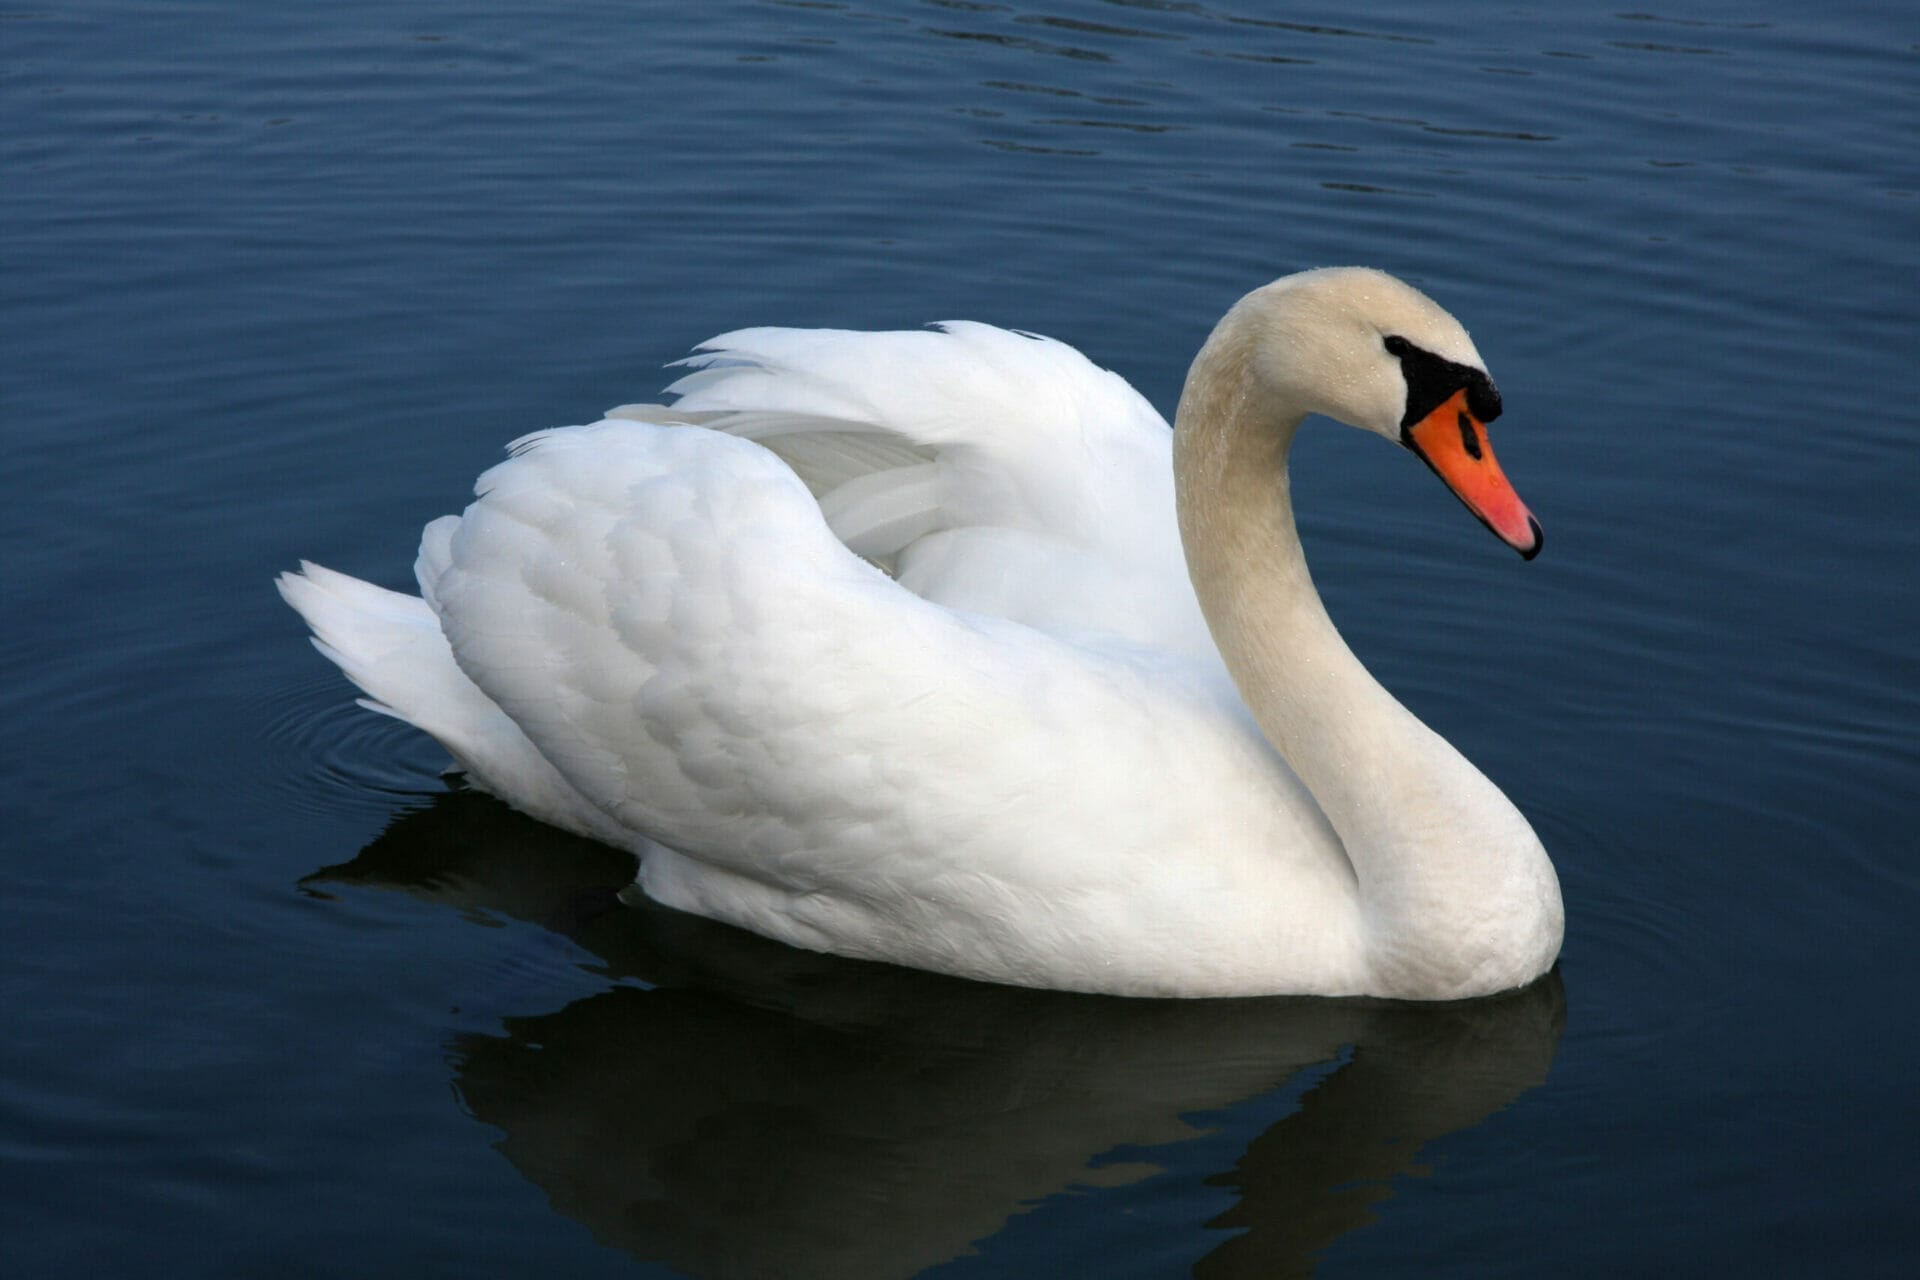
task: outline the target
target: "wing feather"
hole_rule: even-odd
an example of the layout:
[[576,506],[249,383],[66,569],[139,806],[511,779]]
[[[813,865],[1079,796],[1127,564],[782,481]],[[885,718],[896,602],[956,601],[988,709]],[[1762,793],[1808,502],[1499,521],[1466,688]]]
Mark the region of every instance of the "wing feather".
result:
[[1169,428],[1133,387],[1062,342],[970,322],[953,322],[933,329],[876,333],[756,328],[719,335],[682,363],[693,368],[668,388],[677,404],[622,406],[611,415],[649,422],[682,421],[758,442],[785,461],[822,504],[830,527],[846,545],[928,600],[1016,620],[1061,635],[1110,635],[1200,656],[1213,650],[1180,554],[1173,505]]
[[[808,897],[820,912],[871,912],[870,929],[898,930],[939,917],[940,902],[992,903],[991,884],[1059,885],[1061,912],[1088,909],[1074,894],[1135,901],[1140,880],[1171,873],[1155,851],[1221,834],[1214,872],[1225,895],[1237,876],[1270,877],[1273,861],[1252,851],[1317,839],[1274,827],[1299,809],[1296,787],[1244,716],[1228,713],[1232,693],[1196,664],[1067,644],[999,619],[963,616],[914,596],[844,548],[797,477],[758,446],[719,433],[620,421],[540,434],[481,479],[482,494],[453,529],[446,565],[429,586],[458,665],[537,745],[568,783],[613,819],[711,867],[779,894],[783,914]],[[1204,812],[1127,803],[1145,792],[1211,797]],[[1077,834],[1070,849],[1034,850],[1031,837],[1069,821]],[[1223,812],[1217,769],[1249,780]],[[738,919],[739,902],[684,904]],[[714,892],[717,882],[690,878],[695,891]]]

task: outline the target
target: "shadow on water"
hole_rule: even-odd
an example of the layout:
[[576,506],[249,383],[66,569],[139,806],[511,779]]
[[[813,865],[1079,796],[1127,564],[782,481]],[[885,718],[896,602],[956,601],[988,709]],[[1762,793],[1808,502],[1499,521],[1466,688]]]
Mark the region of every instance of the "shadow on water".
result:
[[[1516,996],[1449,1006],[1296,999],[1157,1001],[1080,996],[986,985],[799,951],[645,902],[622,902],[632,858],[531,822],[483,796],[455,792],[399,817],[353,860],[307,881],[389,886],[462,909],[532,920],[597,956],[614,985],[548,1014],[501,1017],[502,1034],[459,1031],[451,1039],[456,1088],[473,1115],[505,1133],[498,1146],[517,1169],[604,1243],[702,1277],[900,1277],[992,1247],[991,1237],[1042,1201],[1174,1175],[1192,1179],[1220,1241],[1193,1269],[1203,1277],[1310,1275],[1319,1252],[1366,1222],[1431,1140],[1472,1127],[1546,1079],[1565,1017],[1558,972]],[[1276,1095],[1289,1111],[1249,1141],[1219,1146],[1218,1113]]]

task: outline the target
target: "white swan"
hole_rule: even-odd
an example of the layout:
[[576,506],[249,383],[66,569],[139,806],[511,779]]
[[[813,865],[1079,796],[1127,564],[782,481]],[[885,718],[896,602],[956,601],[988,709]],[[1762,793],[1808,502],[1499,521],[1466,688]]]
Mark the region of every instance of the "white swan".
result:
[[1371,269],[1327,269],[1289,276],[1248,294],[1221,321],[1190,368],[1173,431],[1125,382],[1061,343],[966,322],[899,334],[752,328],[716,337],[691,359],[674,407],[629,406],[592,425],[534,433],[479,479],[475,503],[426,527],[416,568],[422,599],[393,593],[311,564],[279,581],[326,653],[383,710],[434,734],[478,785],[539,818],[640,852],[640,885],[657,900],[801,946],[1007,983],[1136,995],[1324,994],[1446,999],[1512,989],[1547,971],[1562,941],[1562,902],[1553,868],[1527,822],[1499,790],[1374,681],[1338,636],[1312,585],[1291,514],[1287,450],[1303,417],[1318,412],[1407,444],[1504,540],[1530,558],[1541,533],[1495,463],[1484,429],[1500,401],[1465,330],[1417,290]]

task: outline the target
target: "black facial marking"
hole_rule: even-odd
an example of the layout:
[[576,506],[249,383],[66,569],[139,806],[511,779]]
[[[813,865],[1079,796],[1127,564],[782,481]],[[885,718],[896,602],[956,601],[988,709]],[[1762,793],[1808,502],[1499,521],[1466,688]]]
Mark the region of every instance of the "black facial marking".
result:
[[[1423,420],[1457,391],[1466,390],[1468,408],[1482,423],[1490,422],[1499,416],[1502,406],[1497,388],[1484,371],[1447,360],[1423,349],[1398,335],[1387,335],[1384,340],[1385,351],[1399,359],[1408,390],[1406,410],[1401,423],[1404,430]],[[1468,447],[1477,458],[1477,444]]]
[[1482,458],[1482,450],[1469,413],[1462,411],[1458,414],[1457,423],[1462,439],[1464,449],[1471,458],[1477,461]]

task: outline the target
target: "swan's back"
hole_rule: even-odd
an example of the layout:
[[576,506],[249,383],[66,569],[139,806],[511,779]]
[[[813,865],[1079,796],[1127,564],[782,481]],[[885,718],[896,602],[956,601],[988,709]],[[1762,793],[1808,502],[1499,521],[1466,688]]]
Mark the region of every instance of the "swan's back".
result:
[[1186,575],[1176,533],[1168,425],[1128,383],[1062,342],[970,322],[952,322],[934,329],[886,332],[755,328],[719,335],[684,363],[696,368],[672,385],[676,404],[623,406],[609,415],[658,422],[689,421],[758,443],[780,457],[807,484],[838,539],[922,597],[953,608],[1002,617],[1063,635],[1109,634],[1189,654],[1212,654],[1212,645]]

